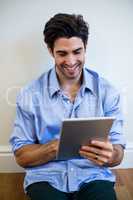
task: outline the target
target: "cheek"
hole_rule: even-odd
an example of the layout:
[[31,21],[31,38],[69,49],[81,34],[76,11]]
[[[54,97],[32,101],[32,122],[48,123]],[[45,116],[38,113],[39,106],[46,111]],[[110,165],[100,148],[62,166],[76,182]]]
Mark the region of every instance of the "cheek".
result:
[[65,63],[65,59],[57,57],[56,59],[55,57],[55,63],[59,65]]
[[85,55],[84,54],[79,58],[83,61],[85,60]]
[[80,55],[76,57],[78,58],[76,58],[77,60],[84,61],[85,59],[85,55],[83,54]]

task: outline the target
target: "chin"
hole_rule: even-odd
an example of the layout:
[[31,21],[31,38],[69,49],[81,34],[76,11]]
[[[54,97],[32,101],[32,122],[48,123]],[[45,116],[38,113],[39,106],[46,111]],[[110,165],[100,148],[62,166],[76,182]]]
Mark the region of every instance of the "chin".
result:
[[69,75],[71,74],[68,75],[67,73],[66,77],[69,79],[77,79],[79,76],[80,78],[81,72],[78,73],[74,74]]

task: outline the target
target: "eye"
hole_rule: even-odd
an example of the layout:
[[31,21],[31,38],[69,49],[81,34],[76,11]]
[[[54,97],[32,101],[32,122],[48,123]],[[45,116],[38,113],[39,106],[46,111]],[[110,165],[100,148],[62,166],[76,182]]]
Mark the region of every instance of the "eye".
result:
[[79,51],[77,52],[74,53],[76,54],[80,54],[82,52]]
[[67,55],[65,53],[61,53],[60,52],[59,56],[63,57]]
[[68,54],[65,52],[58,52],[57,54],[59,55],[57,56],[64,57]]
[[81,53],[81,51],[75,51],[74,54],[76,55]]

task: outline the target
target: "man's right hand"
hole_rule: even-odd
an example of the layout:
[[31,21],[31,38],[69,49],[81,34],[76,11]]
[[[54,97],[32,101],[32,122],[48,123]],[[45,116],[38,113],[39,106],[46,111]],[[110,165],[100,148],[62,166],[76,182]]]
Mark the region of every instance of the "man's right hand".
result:
[[19,165],[23,167],[27,167],[40,165],[48,162],[54,159],[55,159],[58,148],[59,142],[59,140],[53,140],[48,143],[44,144],[29,144],[24,146],[17,150],[16,149],[15,156],[16,160]]

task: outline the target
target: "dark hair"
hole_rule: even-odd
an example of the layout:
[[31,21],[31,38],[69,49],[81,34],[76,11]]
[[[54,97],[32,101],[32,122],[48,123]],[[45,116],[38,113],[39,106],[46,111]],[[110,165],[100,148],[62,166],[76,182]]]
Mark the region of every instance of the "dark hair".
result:
[[84,44],[85,47],[85,49],[87,44],[89,32],[89,25],[84,20],[82,15],[68,14],[63,13],[59,13],[52,17],[46,24],[43,32],[44,38],[44,40],[48,47],[52,49],[50,50],[53,50],[55,40],[62,37],[68,38],[73,37],[77,37],[81,38]]

